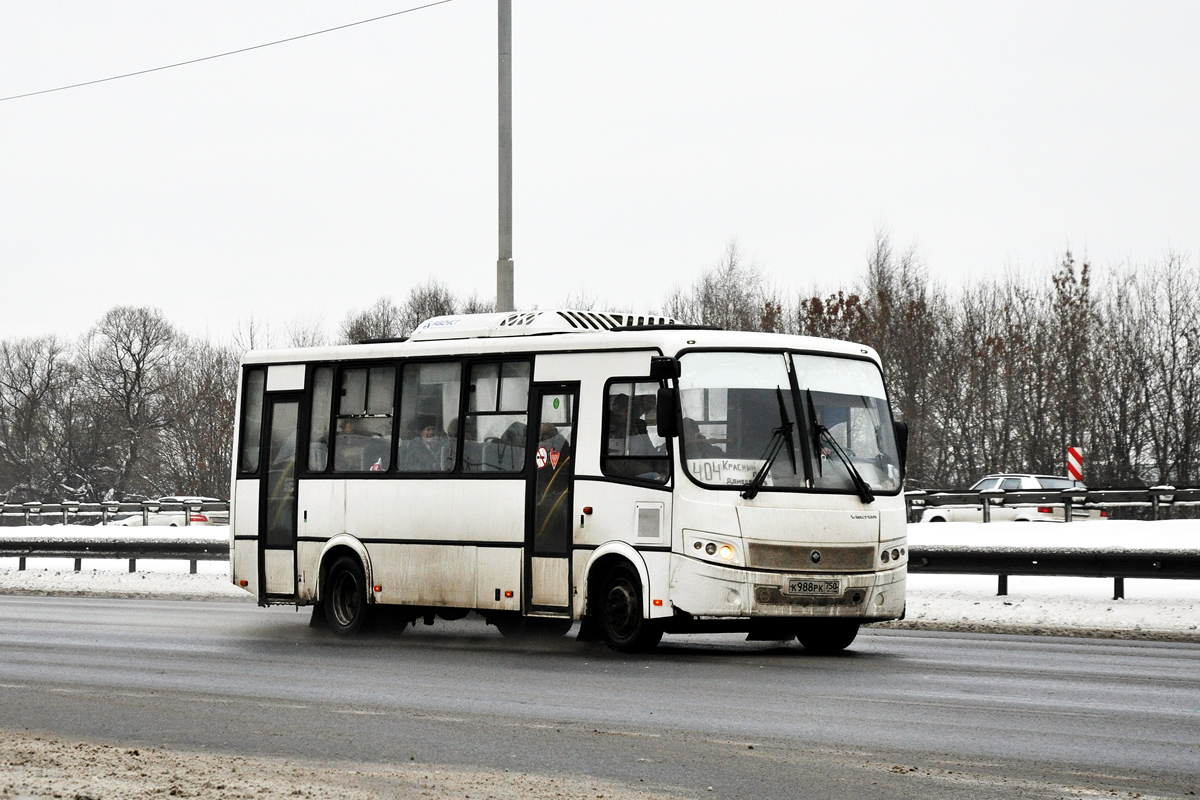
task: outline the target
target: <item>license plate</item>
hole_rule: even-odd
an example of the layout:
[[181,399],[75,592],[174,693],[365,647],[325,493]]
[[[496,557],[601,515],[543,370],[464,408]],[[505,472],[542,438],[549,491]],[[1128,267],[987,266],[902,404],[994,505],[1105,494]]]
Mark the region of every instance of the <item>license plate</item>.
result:
[[787,593],[796,595],[836,596],[841,594],[840,581],[836,579],[789,578],[787,584]]

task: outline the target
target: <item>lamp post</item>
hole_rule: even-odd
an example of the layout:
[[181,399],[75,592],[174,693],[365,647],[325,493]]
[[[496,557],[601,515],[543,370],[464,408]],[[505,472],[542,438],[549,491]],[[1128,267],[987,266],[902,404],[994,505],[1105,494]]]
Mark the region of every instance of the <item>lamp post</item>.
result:
[[499,168],[499,253],[497,265],[496,311],[514,311],[514,268],[512,245],[512,115],[511,104],[512,86],[511,63],[511,0],[498,0],[498,26]]

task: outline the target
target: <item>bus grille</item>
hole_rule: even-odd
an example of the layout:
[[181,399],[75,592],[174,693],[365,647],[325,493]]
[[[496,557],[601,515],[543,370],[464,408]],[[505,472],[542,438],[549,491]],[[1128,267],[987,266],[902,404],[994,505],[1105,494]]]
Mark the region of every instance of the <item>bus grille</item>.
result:
[[[807,572],[853,571],[869,571],[875,568],[875,548],[871,546],[824,546],[764,544],[751,542],[748,546],[749,567],[777,570]],[[819,556],[814,560],[814,553]]]

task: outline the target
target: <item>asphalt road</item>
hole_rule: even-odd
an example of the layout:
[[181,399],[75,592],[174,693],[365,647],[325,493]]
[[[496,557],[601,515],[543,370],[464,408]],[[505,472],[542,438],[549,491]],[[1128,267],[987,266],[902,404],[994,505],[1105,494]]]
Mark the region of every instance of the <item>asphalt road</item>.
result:
[[629,656],[569,638],[515,643],[473,619],[346,641],[309,627],[307,613],[235,603],[0,596],[0,728],[92,741],[337,762],[414,762],[591,776],[693,796],[754,798],[989,797],[1068,797],[1108,791],[1177,797],[1200,791],[1200,645],[1008,636],[864,630],[849,652],[838,656],[809,656],[797,644],[747,643],[736,636],[670,637],[650,656]]

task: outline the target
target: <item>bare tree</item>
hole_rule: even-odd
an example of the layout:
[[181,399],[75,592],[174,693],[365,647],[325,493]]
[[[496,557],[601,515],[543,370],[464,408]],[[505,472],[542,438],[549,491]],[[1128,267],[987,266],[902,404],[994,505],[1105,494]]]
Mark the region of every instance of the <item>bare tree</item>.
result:
[[13,501],[25,501],[62,496],[61,466],[55,454],[57,437],[62,433],[55,411],[63,393],[69,370],[67,344],[53,336],[43,336],[11,342],[0,342],[0,492]]
[[252,350],[276,347],[277,343],[276,338],[267,323],[251,315],[239,321],[233,332],[232,337],[235,347],[243,353]]
[[460,303],[452,291],[446,286],[431,278],[424,284],[412,287],[403,308],[401,318],[401,335],[407,336],[419,325],[426,320],[435,317],[457,314]]
[[722,259],[688,287],[675,287],[666,301],[666,314],[679,320],[696,324],[713,325],[722,329],[748,331],[773,330],[780,325],[782,314],[782,298],[777,290],[770,286],[757,265],[746,263],[736,242],[731,240]]
[[343,321],[339,333],[341,342],[348,344],[373,339],[383,339],[399,337],[404,335],[403,313],[393,302],[390,297],[381,297],[370,307],[362,311],[349,313]]
[[173,492],[206,496],[225,497],[229,492],[235,401],[238,376],[238,355],[235,347],[215,345],[205,342],[187,342],[169,396],[171,424],[161,433],[163,473]]
[[318,318],[297,319],[290,320],[286,326],[285,331],[287,346],[292,347],[314,347],[329,344],[329,338],[324,329],[322,321]]
[[155,490],[160,480],[156,465],[157,435],[171,424],[169,396],[177,379],[179,335],[157,308],[118,306],[108,311],[81,342],[80,359],[83,377],[103,412],[101,421],[112,430],[113,440],[120,444],[112,454],[110,487],[118,499]]
[[1200,421],[1200,308],[1200,283],[1195,272],[1187,270],[1187,260],[1178,254],[1170,253],[1163,264],[1156,264],[1142,273],[1138,294],[1141,316],[1148,321],[1146,337],[1148,348],[1147,370],[1144,376],[1148,399],[1147,432],[1157,480],[1184,485],[1195,479],[1197,426]]

